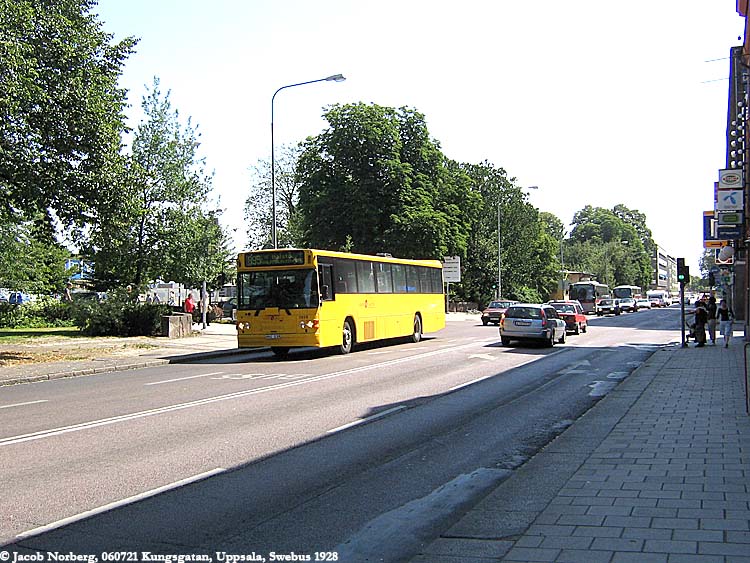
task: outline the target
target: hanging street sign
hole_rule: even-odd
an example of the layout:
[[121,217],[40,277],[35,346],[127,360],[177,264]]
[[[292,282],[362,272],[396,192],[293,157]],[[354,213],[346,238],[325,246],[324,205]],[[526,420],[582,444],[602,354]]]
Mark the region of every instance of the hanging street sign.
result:
[[744,208],[743,189],[726,189],[720,188],[717,190],[716,211],[742,211]]
[[743,175],[741,170],[731,169],[719,170],[719,189],[726,188],[742,190],[743,186]]

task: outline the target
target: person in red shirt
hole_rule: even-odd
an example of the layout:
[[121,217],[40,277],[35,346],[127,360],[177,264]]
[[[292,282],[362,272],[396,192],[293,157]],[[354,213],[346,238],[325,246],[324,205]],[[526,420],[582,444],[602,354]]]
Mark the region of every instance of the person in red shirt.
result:
[[188,294],[188,295],[184,302],[184,311],[187,313],[191,314],[191,316],[194,316],[195,310],[195,302],[193,299],[192,294]]

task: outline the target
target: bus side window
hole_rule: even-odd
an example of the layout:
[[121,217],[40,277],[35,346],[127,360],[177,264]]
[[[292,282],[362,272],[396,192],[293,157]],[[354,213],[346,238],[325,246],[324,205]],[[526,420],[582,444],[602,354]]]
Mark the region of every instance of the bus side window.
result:
[[321,301],[328,301],[333,300],[335,296],[332,291],[333,286],[332,265],[328,264],[319,264],[319,276],[321,291]]

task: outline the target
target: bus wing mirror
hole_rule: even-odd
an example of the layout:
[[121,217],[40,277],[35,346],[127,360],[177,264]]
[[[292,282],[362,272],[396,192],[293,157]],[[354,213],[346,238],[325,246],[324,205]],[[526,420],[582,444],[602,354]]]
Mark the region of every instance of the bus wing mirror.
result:
[[322,285],[321,288],[321,296],[322,300],[328,300],[329,298],[329,286],[327,285]]

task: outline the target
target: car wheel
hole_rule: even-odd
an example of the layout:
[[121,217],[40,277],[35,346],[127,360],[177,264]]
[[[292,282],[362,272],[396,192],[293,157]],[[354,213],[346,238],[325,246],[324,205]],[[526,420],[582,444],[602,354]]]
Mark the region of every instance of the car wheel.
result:
[[555,342],[554,335],[554,331],[552,330],[551,329],[549,337],[550,338],[545,341],[545,346],[548,347],[553,347]]
[[573,331],[574,334],[576,335],[580,334],[580,329],[581,331],[580,324],[581,323],[576,323],[575,327]]
[[485,319],[482,319],[482,322],[484,326],[487,326],[489,321]]
[[349,319],[346,319],[343,324],[342,331],[342,341],[339,347],[340,353],[344,355],[350,353],[353,347],[354,337],[352,326]]
[[583,333],[586,333],[587,331],[587,324],[583,324],[581,329]]
[[503,346],[509,346],[511,342],[511,339],[507,337],[503,336],[501,338],[501,342]]

